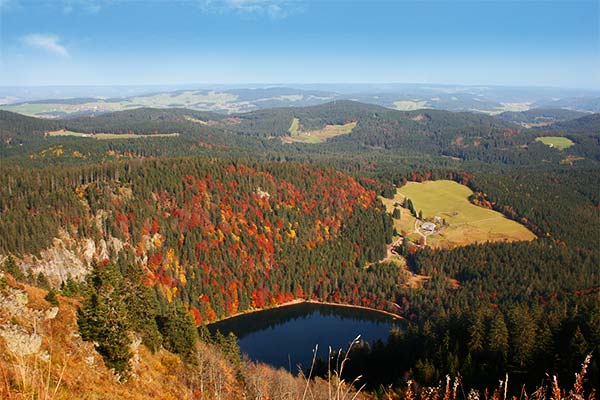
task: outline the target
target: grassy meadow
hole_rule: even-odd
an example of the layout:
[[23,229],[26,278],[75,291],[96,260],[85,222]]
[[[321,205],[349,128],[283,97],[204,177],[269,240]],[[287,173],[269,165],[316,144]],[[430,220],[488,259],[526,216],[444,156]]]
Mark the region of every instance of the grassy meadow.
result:
[[[394,203],[402,203],[405,197],[410,198],[416,211],[423,211],[423,218],[432,218],[436,216],[445,219],[448,226],[441,229],[438,234],[432,234],[427,237],[427,245],[436,248],[447,248],[489,241],[508,241],[533,240],[536,236],[524,226],[517,222],[507,218],[499,212],[477,206],[469,202],[468,198],[473,192],[467,187],[456,182],[447,180],[422,182],[409,182],[398,190],[394,199],[385,199],[385,204],[389,212],[393,211]],[[401,208],[401,220],[395,220],[395,227],[399,233],[410,236],[415,233],[414,228],[415,219],[408,210]]]
[[337,136],[350,133],[356,126],[358,122],[351,122],[339,125],[326,125],[323,129],[308,131],[303,130],[298,118],[293,118],[292,122],[288,131],[290,132],[290,137],[284,138],[284,142],[289,143],[293,142],[312,143],[320,143],[324,142],[328,139]]
[[66,136],[78,137],[87,138],[92,138],[98,140],[132,139],[154,137],[172,137],[179,136],[179,133],[172,133],[160,134],[160,133],[148,135],[146,134],[135,134],[129,133],[125,134],[105,133],[97,133],[93,134],[87,133],[77,132],[65,130],[57,130],[59,131],[54,131],[46,132],[47,136],[53,137]]
[[569,139],[565,137],[558,137],[546,136],[544,137],[540,137],[536,138],[536,141],[540,142],[548,146],[562,150],[567,149],[575,144]]

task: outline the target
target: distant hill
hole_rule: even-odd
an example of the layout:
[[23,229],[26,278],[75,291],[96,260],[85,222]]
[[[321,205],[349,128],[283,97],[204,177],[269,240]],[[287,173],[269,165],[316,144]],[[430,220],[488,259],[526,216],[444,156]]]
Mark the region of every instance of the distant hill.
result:
[[535,107],[552,108],[566,108],[576,110],[591,112],[595,113],[600,112],[600,97],[586,96],[579,97],[573,97],[563,98],[555,100],[544,101],[538,102],[534,105]]
[[584,135],[588,135],[596,137],[600,137],[600,113],[595,113],[578,118],[566,121],[558,122],[546,128],[540,128],[540,130],[557,133],[557,134]]
[[[487,163],[516,164],[559,163],[564,157],[555,150],[534,141],[539,136],[567,136],[576,145],[569,149],[569,156],[590,160],[598,160],[598,144],[593,137],[599,132],[598,115],[589,115],[573,120],[559,122],[542,128],[527,128],[504,119],[480,113],[425,109],[410,111],[399,111],[376,105],[346,100],[337,100],[323,104],[305,107],[284,107],[256,110],[251,112],[227,114],[178,108],[155,109],[147,107],[102,114],[98,116],[51,120],[32,118],[4,111],[0,115],[1,150],[5,156],[29,154],[34,159],[50,146],[68,145],[70,155],[88,154],[100,158],[117,154],[137,154],[141,157],[153,156],[206,154],[218,150],[251,153],[258,151],[276,151],[282,154],[335,154],[349,157],[366,152],[387,152],[395,157],[408,157],[415,159],[434,157],[452,158],[453,162],[475,160]],[[104,143],[90,143],[91,138],[101,140]],[[137,143],[128,143],[123,139],[136,139]],[[552,114],[573,115],[570,111]]]
[[534,109],[518,112],[504,112],[496,115],[497,118],[519,124],[525,127],[546,126],[560,121],[564,121],[581,117],[588,114],[584,112],[560,108],[556,109],[541,109]]
[[141,87],[39,88],[0,88],[0,109],[47,118],[67,118],[127,110],[144,107],[159,108],[185,108],[200,111],[210,111],[226,114],[234,114],[272,108],[304,107],[322,104],[335,100],[350,100],[377,105],[401,111],[411,111],[419,109],[431,109],[461,112],[467,111],[491,114],[521,111],[538,108],[568,109],[590,112],[600,112],[600,96],[597,91],[548,88],[532,88],[417,84],[339,85],[316,84],[312,85],[293,85],[289,87],[277,85],[233,87],[220,85],[202,88],[192,85],[188,88],[155,86]]
[[74,98],[43,100],[31,100],[2,106],[3,109],[27,115],[48,118],[65,118],[83,115],[96,115],[116,111],[120,111],[146,107],[159,108],[185,108],[200,111],[211,111],[228,114],[267,108],[317,105],[335,99],[338,94],[323,91],[294,89],[282,87],[270,88],[217,90],[180,90],[168,92],[158,92],[119,98]]
[[29,142],[43,136],[43,132],[49,130],[58,129],[60,125],[55,121],[25,116],[17,113],[0,110],[0,146],[7,146],[21,144]]

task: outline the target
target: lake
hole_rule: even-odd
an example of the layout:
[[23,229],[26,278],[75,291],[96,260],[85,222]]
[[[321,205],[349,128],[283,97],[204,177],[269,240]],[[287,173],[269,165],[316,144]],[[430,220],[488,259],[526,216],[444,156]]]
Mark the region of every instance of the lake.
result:
[[246,354],[251,360],[263,362],[276,367],[281,367],[296,372],[299,364],[305,369],[310,367],[315,346],[319,346],[319,357],[326,359],[329,346],[334,350],[347,349],[350,342],[360,334],[363,341],[373,343],[378,340],[387,341],[391,329],[401,328],[401,321],[388,315],[371,310],[331,305],[308,303],[301,303],[238,316],[208,325],[208,329],[214,334],[217,330],[226,335],[231,331],[237,336],[242,353]]

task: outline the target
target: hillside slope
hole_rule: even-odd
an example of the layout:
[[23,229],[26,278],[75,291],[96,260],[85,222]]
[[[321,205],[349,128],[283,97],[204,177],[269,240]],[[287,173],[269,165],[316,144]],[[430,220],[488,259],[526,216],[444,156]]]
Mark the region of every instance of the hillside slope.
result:
[[[57,307],[45,300],[48,291],[14,281],[12,276],[0,271],[0,370],[2,374],[0,385],[0,398],[7,399],[119,399],[247,399],[278,398],[301,399],[305,390],[310,390],[314,399],[328,399],[329,386],[338,387],[354,396],[355,390],[345,384],[318,379],[307,383],[306,379],[264,365],[241,361],[232,361],[231,355],[218,345],[199,341],[191,359],[186,361],[162,348],[154,352],[148,349],[134,332],[129,332],[133,339],[131,346],[130,375],[128,379],[121,379],[105,366],[102,357],[95,349],[93,343],[83,341],[77,327],[77,309],[81,304],[81,298],[57,296]],[[363,394],[357,394],[357,399],[367,399]]]

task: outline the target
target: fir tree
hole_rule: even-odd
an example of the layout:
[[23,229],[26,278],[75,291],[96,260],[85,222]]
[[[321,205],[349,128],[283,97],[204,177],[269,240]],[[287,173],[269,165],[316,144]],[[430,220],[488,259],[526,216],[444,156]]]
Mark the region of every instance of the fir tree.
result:
[[54,306],[58,306],[59,304],[58,297],[57,299],[56,293],[54,289],[50,289],[45,297],[45,300],[49,302],[50,304]]

